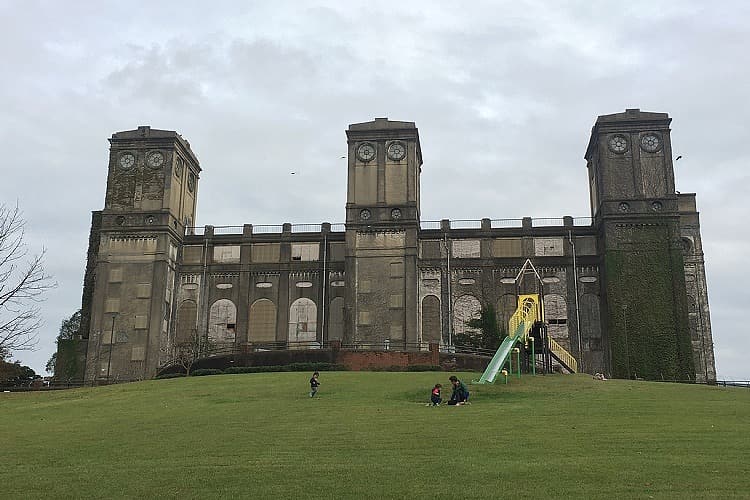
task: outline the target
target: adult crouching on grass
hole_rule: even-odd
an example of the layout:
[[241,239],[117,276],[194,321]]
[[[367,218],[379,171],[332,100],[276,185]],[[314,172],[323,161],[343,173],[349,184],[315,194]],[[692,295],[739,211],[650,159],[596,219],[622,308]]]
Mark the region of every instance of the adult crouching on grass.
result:
[[453,391],[450,399],[447,405],[461,405],[468,404],[469,392],[465,384],[459,380],[456,376],[450,376],[449,379],[453,387]]

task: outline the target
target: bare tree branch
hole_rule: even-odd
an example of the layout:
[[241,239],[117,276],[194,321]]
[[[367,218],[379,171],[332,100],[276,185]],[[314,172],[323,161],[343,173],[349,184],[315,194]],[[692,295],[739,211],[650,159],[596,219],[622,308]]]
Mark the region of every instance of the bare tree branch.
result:
[[12,351],[25,350],[33,350],[37,342],[37,332],[42,324],[38,305],[43,299],[43,294],[57,285],[46,272],[43,264],[45,249],[40,254],[27,258],[28,250],[24,241],[26,224],[18,205],[12,208],[0,203],[0,352],[8,354]]
[[186,341],[175,344],[172,355],[172,359],[170,364],[179,366],[185,370],[186,375],[190,374],[193,364],[200,359],[209,356],[213,350],[214,346],[211,340],[205,335],[201,335],[194,329],[190,336]]

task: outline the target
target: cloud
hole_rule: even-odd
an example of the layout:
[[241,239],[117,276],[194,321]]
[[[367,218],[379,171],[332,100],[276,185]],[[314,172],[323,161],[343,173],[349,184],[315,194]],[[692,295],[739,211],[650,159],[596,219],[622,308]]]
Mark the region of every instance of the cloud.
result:
[[61,284],[44,306],[47,323],[40,352],[22,356],[39,371],[50,352],[59,321],[79,307],[90,212],[103,207],[110,134],[143,125],[176,130],[190,141],[204,168],[199,187],[198,224],[224,224],[340,221],[344,218],[347,124],[383,117],[417,122],[425,161],[422,173],[422,217],[459,219],[580,216],[589,214],[586,168],[582,158],[595,117],[633,107],[671,113],[673,150],[684,157],[676,166],[678,190],[697,192],[702,221],[719,374],[748,374],[734,350],[748,350],[750,343],[739,334],[745,298],[742,252],[749,240],[736,226],[744,214],[747,159],[745,117],[750,111],[745,88],[750,72],[745,64],[750,8],[743,2],[631,2],[623,4],[580,2],[475,2],[470,6],[422,1],[407,4],[355,2],[216,2],[209,9],[201,2],[129,2],[125,4],[3,3],[0,15],[11,20],[0,35],[0,51],[7,77],[0,81],[3,172],[0,201],[19,201],[27,214],[31,244],[49,248],[48,265]]

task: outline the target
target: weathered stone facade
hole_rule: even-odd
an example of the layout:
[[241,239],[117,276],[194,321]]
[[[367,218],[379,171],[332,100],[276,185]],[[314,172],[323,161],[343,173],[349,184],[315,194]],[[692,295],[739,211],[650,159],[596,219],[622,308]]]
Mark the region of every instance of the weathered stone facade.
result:
[[[174,132],[141,128],[112,135],[105,209],[94,213],[84,296],[87,379],[131,379],[151,377],[169,359],[173,346],[196,336],[207,336],[212,343],[244,351],[267,348],[316,349],[336,340],[341,346],[372,351],[427,350],[430,343],[447,347],[486,302],[496,307],[501,325],[506,325],[520,293],[542,293],[549,333],[578,359],[584,371],[602,371],[624,377],[679,378],[686,372],[698,380],[716,379],[700,230],[694,196],[675,193],[667,114],[630,111],[598,117],[586,155],[590,179],[592,218],[575,218],[424,222],[420,220],[421,147],[415,123],[381,120],[351,125],[347,131],[349,149],[346,224],[296,225],[192,228],[200,167],[187,141]],[[543,279],[516,277],[527,258],[531,260]]]

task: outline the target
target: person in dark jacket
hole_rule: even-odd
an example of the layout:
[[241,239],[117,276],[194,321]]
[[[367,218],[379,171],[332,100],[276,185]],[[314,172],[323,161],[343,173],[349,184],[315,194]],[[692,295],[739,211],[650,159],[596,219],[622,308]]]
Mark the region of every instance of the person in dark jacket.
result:
[[310,394],[310,398],[314,397],[317,392],[320,383],[318,379],[319,377],[319,372],[315,371],[313,375],[310,380],[310,388],[311,386]]
[[462,405],[468,403],[469,396],[469,392],[465,384],[459,380],[456,376],[452,376],[448,378],[453,386],[453,390],[450,401],[449,400],[448,405]]

